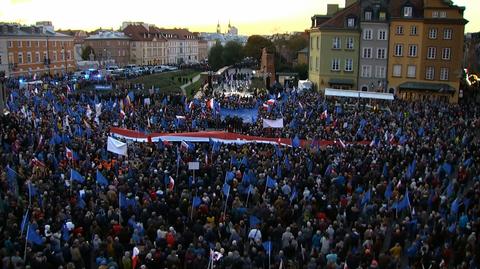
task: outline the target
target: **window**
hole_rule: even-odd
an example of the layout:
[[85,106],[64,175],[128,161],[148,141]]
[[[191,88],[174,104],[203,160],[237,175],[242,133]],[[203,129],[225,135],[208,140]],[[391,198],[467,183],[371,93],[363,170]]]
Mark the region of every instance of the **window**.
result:
[[407,77],[410,78],[415,78],[416,76],[416,66],[414,65],[409,65],[407,69]]
[[318,50],[320,47],[319,42],[320,44],[319,39],[319,37],[317,37],[316,40],[316,44],[318,46],[316,46]]
[[35,62],[37,63],[41,62],[40,59],[40,53],[39,52],[35,52]]
[[378,48],[377,51],[377,59],[386,59],[386,48]]
[[334,71],[339,71],[340,69],[340,60],[338,59],[333,59],[332,62],[331,70]]
[[36,47],[40,47],[40,41],[36,41]]
[[346,59],[345,62],[345,71],[350,72],[354,71],[353,70],[353,60],[351,59]]
[[412,36],[416,36],[417,34],[417,27],[416,25],[412,25],[410,29],[410,35]]
[[434,67],[427,67],[426,72],[425,78],[428,80],[433,80],[434,78]]
[[62,49],[61,54],[61,60],[64,61],[65,59],[65,50]]
[[320,58],[316,57],[315,68],[318,72],[319,69],[319,59]]
[[372,48],[363,48],[363,53],[362,57],[367,59],[372,58]]
[[444,32],[444,39],[447,40],[451,40],[452,38],[452,29],[445,29]]
[[370,29],[365,29],[363,33],[363,36],[364,40],[371,40],[373,39],[372,34],[372,30]]
[[409,45],[409,57],[417,57],[417,45]]
[[8,48],[12,48],[13,46],[13,42],[12,41],[8,41]]
[[429,39],[436,39],[437,37],[437,29],[435,28],[430,28],[429,31],[429,36],[428,34]]
[[53,61],[56,62],[57,60],[57,54],[55,50],[53,53]]
[[31,63],[32,61],[32,57],[31,52],[27,52],[27,56],[26,61],[27,63]]
[[401,44],[395,44],[395,50],[394,54],[395,52],[394,56],[401,57],[399,56],[403,56],[403,45]]
[[370,11],[366,11],[364,16],[366,21],[371,21],[372,19],[372,12]]
[[383,12],[383,11],[379,13],[379,20],[381,21],[385,21],[386,19],[386,12]]
[[432,18],[438,18],[439,14],[438,11],[432,11]]
[[365,78],[370,78],[372,74],[371,75],[372,71],[372,67],[369,65],[363,65],[362,67],[362,71],[361,76]]
[[386,78],[386,67],[384,66],[376,66],[375,75],[376,79],[377,78],[383,79]]
[[427,59],[435,59],[436,57],[436,48],[434,47],[429,47],[427,51]]
[[43,61],[46,62],[47,58],[47,52],[43,52]]
[[396,34],[398,35],[402,35],[404,34],[404,30],[403,26],[400,25],[396,27]]
[[340,49],[341,47],[341,42],[339,37],[335,37],[334,39],[333,37],[333,49]]
[[405,6],[407,7],[404,7],[403,11],[404,11],[403,13],[404,17],[412,17],[413,12],[413,8],[409,6]]
[[446,11],[441,11],[440,14],[440,18],[446,18],[447,16],[447,15]]
[[30,41],[25,42],[27,43],[27,47],[31,47],[31,41]]
[[387,31],[385,30],[379,30],[378,33],[378,40],[387,40]]
[[355,27],[355,19],[353,18],[348,18],[347,21],[347,27],[351,28]]
[[18,64],[23,64],[23,54],[22,53],[18,53]]
[[450,60],[451,56],[451,49],[449,48],[443,48],[442,53],[442,59],[445,60]]
[[393,76],[396,77],[401,77],[402,67],[402,65],[393,65]]
[[346,42],[346,48],[349,49],[354,49],[354,41],[353,37],[347,37]]
[[448,80],[449,78],[449,69],[447,68],[441,68],[440,73],[440,80]]
[[70,60],[72,58],[71,55],[71,51],[68,51],[67,56],[67,60]]

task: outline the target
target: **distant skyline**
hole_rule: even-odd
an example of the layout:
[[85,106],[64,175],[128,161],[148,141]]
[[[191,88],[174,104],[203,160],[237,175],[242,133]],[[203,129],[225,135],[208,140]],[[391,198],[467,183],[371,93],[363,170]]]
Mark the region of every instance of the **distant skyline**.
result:
[[[91,31],[100,28],[117,30],[121,25],[123,21],[140,21],[167,28],[179,27],[188,29],[195,32],[216,32],[217,21],[220,21],[222,32],[226,32],[229,19],[233,26],[237,27],[242,35],[283,33],[287,32],[300,31],[310,28],[310,19],[313,14],[325,14],[327,4],[338,4],[343,8],[345,0],[303,0],[294,2],[290,0],[245,0],[241,1],[209,0],[200,1],[196,0],[178,0],[174,1],[146,0],[129,1],[121,0],[84,0],[80,1],[64,0],[0,0],[0,21],[27,24],[33,24],[37,21],[51,20],[56,29],[79,29]],[[465,32],[480,32],[480,19],[476,12],[480,10],[480,0],[454,0],[455,5],[466,6],[465,17],[469,22],[466,26]]]

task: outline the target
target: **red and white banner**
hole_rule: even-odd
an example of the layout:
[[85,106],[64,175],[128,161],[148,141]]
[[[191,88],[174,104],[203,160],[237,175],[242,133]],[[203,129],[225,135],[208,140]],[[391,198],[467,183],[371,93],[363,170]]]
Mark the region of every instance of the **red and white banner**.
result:
[[[163,141],[163,143],[170,142],[180,142],[184,141],[191,142],[202,142],[207,143],[211,140],[218,142],[229,144],[242,144],[253,143],[274,144],[287,146],[291,146],[292,140],[287,138],[270,138],[244,135],[240,134],[218,131],[197,132],[175,133],[156,133],[146,134],[136,131],[114,127],[111,127],[110,132],[113,137],[126,139],[138,142],[154,142]],[[320,147],[330,146],[334,145],[334,141],[321,140],[323,141],[316,141]],[[313,141],[301,140],[301,147],[308,147]],[[370,141],[364,141],[360,142],[356,142],[356,144],[361,144],[368,145]]]

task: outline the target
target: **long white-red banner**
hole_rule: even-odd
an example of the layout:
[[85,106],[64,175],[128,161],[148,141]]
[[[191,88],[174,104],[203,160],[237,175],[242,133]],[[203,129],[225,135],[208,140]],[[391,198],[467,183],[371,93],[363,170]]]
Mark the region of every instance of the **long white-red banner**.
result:
[[[210,139],[216,142],[220,142],[230,144],[262,143],[267,144],[278,144],[286,146],[292,146],[292,140],[287,138],[269,138],[245,135],[233,133],[217,131],[197,132],[173,133],[157,133],[145,134],[141,132],[126,129],[111,127],[110,132],[112,136],[138,142],[156,142],[160,141],[177,142],[185,141],[192,142],[209,142]],[[305,140],[301,140],[300,143],[301,147],[307,146],[313,143],[318,143],[317,146],[321,147],[338,144],[334,141],[329,141],[323,140],[314,142]],[[362,144],[368,144],[368,142],[359,142]]]

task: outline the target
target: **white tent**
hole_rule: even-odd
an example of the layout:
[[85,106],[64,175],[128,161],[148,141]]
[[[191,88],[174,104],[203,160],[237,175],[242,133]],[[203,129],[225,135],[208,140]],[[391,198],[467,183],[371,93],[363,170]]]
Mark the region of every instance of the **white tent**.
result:
[[299,80],[298,83],[298,88],[300,91],[305,90],[309,90],[313,88],[313,85],[311,81],[307,80]]
[[390,93],[367,92],[363,91],[345,90],[327,88],[325,90],[325,96],[345,97],[354,98],[366,98],[371,99],[390,100],[394,100],[394,95]]

